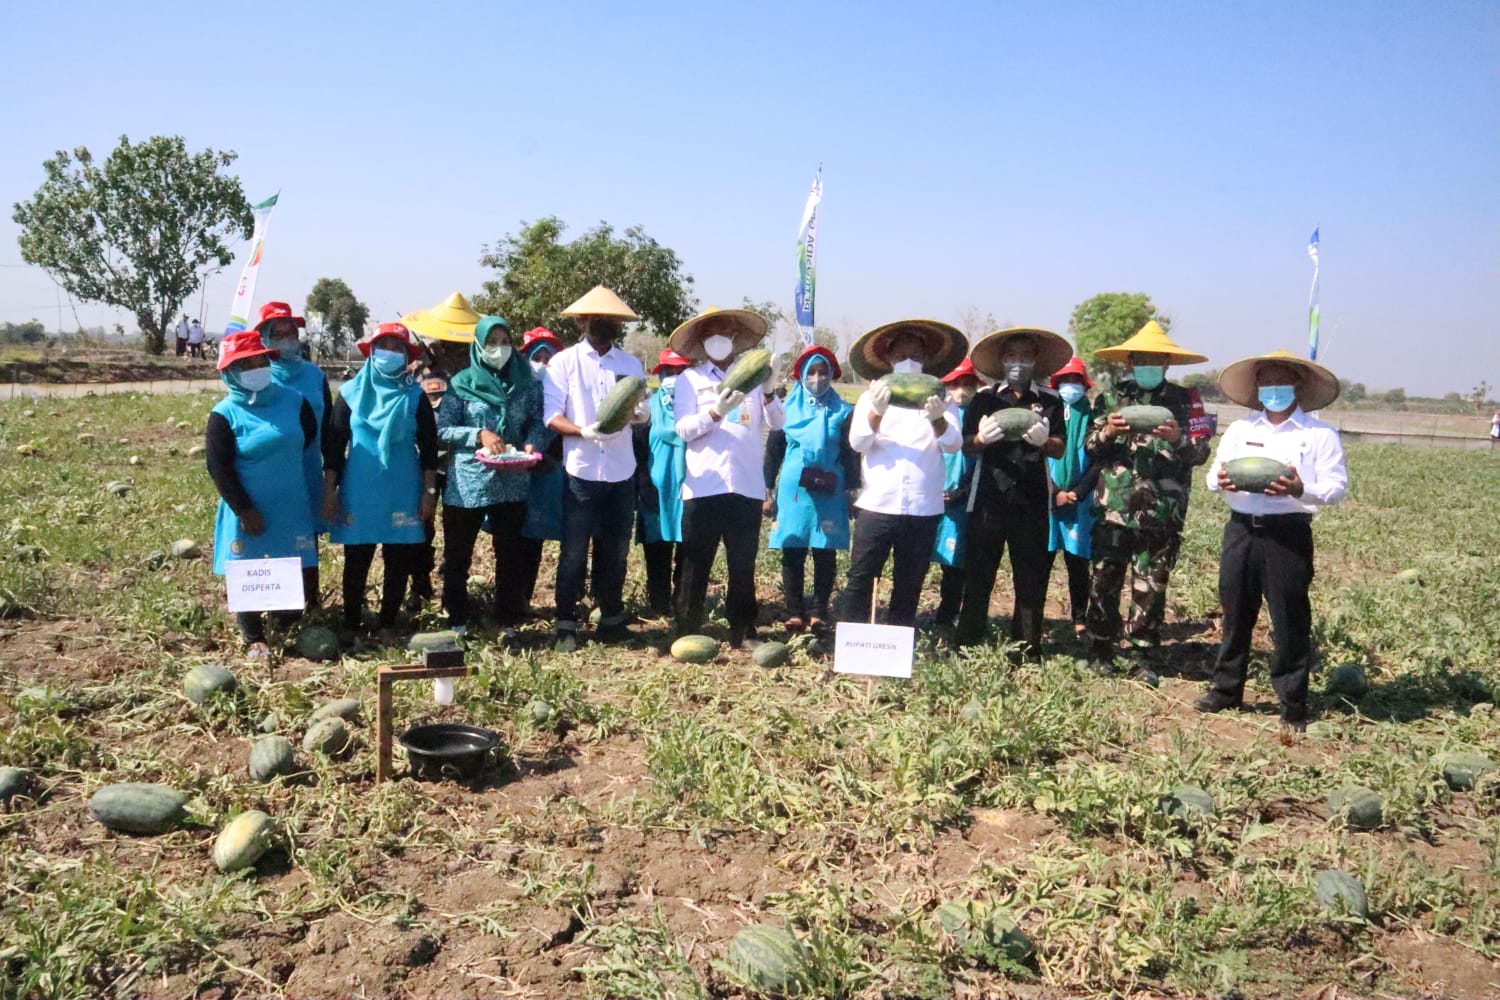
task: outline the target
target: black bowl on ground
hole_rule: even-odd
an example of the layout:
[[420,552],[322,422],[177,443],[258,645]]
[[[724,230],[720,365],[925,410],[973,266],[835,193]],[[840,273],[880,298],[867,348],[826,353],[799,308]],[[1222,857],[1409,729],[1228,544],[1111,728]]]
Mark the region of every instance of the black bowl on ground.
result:
[[463,724],[440,723],[413,727],[398,738],[406,750],[412,774],[418,779],[433,780],[448,779],[469,780],[482,773],[493,751],[500,746],[499,736],[491,730]]

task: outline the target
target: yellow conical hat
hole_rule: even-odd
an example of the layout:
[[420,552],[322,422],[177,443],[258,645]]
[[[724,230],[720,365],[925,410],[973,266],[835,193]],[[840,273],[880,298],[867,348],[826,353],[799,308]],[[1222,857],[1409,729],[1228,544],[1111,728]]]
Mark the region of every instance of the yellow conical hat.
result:
[[465,343],[472,341],[476,325],[480,317],[461,293],[455,292],[439,305],[404,315],[401,321],[408,329],[422,337],[448,342]]
[[615,292],[601,284],[594,288],[563,310],[563,316],[600,316],[618,318],[624,320],[635,320],[639,318],[623,301]]
[[1151,319],[1140,330],[1121,344],[1096,351],[1095,358],[1113,362],[1128,362],[1130,353],[1153,353],[1171,356],[1173,364],[1195,364],[1207,362],[1208,357],[1185,350],[1172,341],[1157,321]]

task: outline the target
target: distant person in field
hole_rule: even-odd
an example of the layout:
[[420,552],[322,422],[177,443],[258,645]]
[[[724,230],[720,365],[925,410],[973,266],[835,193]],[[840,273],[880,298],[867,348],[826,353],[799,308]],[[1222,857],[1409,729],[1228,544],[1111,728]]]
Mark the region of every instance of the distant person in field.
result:
[[[432,574],[436,563],[434,545],[437,520],[435,516],[423,522],[424,538],[417,551],[410,578],[410,608],[414,611],[434,596]],[[432,365],[430,351],[423,361],[418,362],[416,376],[427,406],[435,414],[449,386],[447,378]],[[438,465],[433,483],[438,497],[443,495],[446,482],[445,470],[447,453],[438,442]]]
[[190,325],[188,333],[188,348],[190,357],[203,359],[204,331],[199,320],[193,319]]
[[[519,586],[528,606],[532,605],[542,558],[544,541],[560,542],[562,537],[562,501],[564,478],[561,437],[550,435],[543,462],[530,472],[527,513],[520,543],[520,565],[515,571],[520,579]],[[535,327],[524,335],[520,350],[530,366],[539,384],[544,386],[547,366],[553,356],[564,349],[564,344],[546,327]]]
[[[622,599],[635,509],[635,455],[629,426],[609,433],[599,428],[597,408],[620,378],[646,376],[643,363],[617,345],[624,335],[623,323],[639,317],[613,292],[601,284],[564,309],[564,315],[576,317],[583,334],[579,342],[555,355],[546,367],[544,415],[549,428],[564,438],[563,536],[557,577],[554,649],[568,653],[578,648],[578,605],[584,594],[586,573],[592,564],[592,592],[601,617],[594,639],[606,643],[627,641],[633,636]],[[633,419],[637,424],[651,419],[644,399]]]
[[[1094,352],[1099,360],[1128,364],[1128,373],[1096,397],[1084,448],[1090,460],[1098,464],[1099,478],[1093,500],[1091,590],[1085,630],[1091,644],[1090,668],[1102,675],[1112,675],[1121,634],[1120,595],[1127,578],[1131,581],[1126,639],[1142,652],[1159,645],[1165,594],[1180,547],[1193,468],[1208,460],[1208,439],[1191,436],[1192,397],[1188,390],[1165,379],[1170,365],[1205,363],[1207,358],[1177,346],[1154,319],[1121,344]],[[1118,411],[1133,404],[1165,407],[1172,416],[1151,431],[1133,432]],[[1139,662],[1132,678],[1154,686],[1159,679],[1149,664]]]
[[323,520],[331,524],[330,541],[344,546],[343,626],[352,633],[361,628],[366,585],[377,545],[382,549],[384,571],[378,617],[379,638],[385,646],[396,644],[395,626],[408,581],[418,563],[426,526],[434,517],[437,500],[436,476],[438,465],[437,423],[432,409],[407,367],[421,353],[404,324],[392,322],[378,325],[373,333],[357,342],[360,352],[368,359],[355,376],[342,385],[332,407],[323,442],[325,489]]
[[[833,387],[843,374],[835,355],[825,347],[811,346],[802,351],[790,367],[795,380],[784,402],[784,429],[772,432],[767,441],[765,475],[773,524],[768,548],[781,551],[781,578],[787,630],[794,633],[804,629],[823,630],[832,619],[830,603],[836,578],[837,553],[850,548],[850,492],[859,482],[859,457],[848,441],[854,409]],[[810,555],[813,566],[812,603],[806,601],[806,564]]]
[[492,535],[494,558],[494,590],[492,612],[503,639],[510,639],[529,613],[529,600],[521,585],[522,529],[526,521],[530,478],[527,469],[498,469],[481,463],[475,453],[482,448],[496,456],[507,451],[538,452],[545,450],[551,435],[542,423],[542,389],[528,361],[515,349],[508,323],[499,316],[482,316],[476,326],[469,365],[454,376],[438,411],[439,436],[449,454],[447,478],[443,496],[443,602],[451,629],[463,634],[471,619],[468,579],[477,535],[486,524]]
[[[256,329],[265,346],[276,352],[270,364],[276,384],[293,389],[307,401],[315,416],[318,432],[315,448],[305,453],[303,475],[308,505],[313,517],[317,534],[325,533],[330,526],[320,518],[325,503],[321,448],[322,435],[331,409],[332,398],[328,380],[320,368],[306,360],[299,331],[305,327],[305,319],[294,314],[286,302],[269,302],[261,307]],[[318,566],[316,562],[304,570],[304,588],[308,608],[320,607],[321,599]]]
[[[1052,389],[1036,385],[1065,364],[1073,350],[1064,338],[1044,329],[1019,327],[993,331],[975,344],[970,356],[976,370],[995,384],[975,397],[964,417],[964,451],[976,459],[965,541],[963,604],[955,632],[955,644],[972,645],[983,641],[989,622],[990,601],[1003,553],[1009,550],[1014,598],[1008,638],[1023,645],[1030,657],[1040,659],[1048,574],[1048,517],[1050,502],[1045,460],[1061,456],[1064,444],[1064,409],[1060,398]],[[1033,421],[1017,440],[1007,439],[998,415],[1014,410],[1028,411]]]
[[926,374],[939,377],[952,370],[967,352],[967,341],[957,329],[934,320],[914,319],[885,324],[862,335],[850,349],[850,367],[863,378],[875,380],[856,403],[850,426],[850,445],[862,458],[862,488],[858,501],[849,564],[839,621],[863,623],[871,621],[875,582],[889,558],[892,564],[887,624],[914,627],[921,588],[944,509],[945,455],[957,452],[962,444],[961,431],[941,394],[933,394],[914,408],[893,405],[891,387],[880,378],[887,374]]
[[638,535],[645,561],[648,602],[652,613],[664,617],[672,615],[675,596],[680,586],[682,561],[682,488],[686,475],[686,444],[676,430],[675,387],[683,372],[692,366],[693,360],[668,347],[659,351],[657,364],[650,371],[659,378],[659,386],[649,399],[651,422],[635,428],[639,493]]
[[[1225,397],[1253,411],[1227,428],[1206,478],[1209,489],[1223,494],[1232,511],[1223,535],[1219,581],[1220,599],[1224,614],[1223,636],[1209,691],[1194,704],[1202,712],[1215,712],[1241,707],[1253,632],[1262,602],[1268,607],[1275,650],[1270,662],[1270,679],[1280,701],[1282,725],[1294,731],[1305,731],[1308,714],[1308,687],[1312,661],[1310,587],[1314,572],[1313,515],[1344,498],[1349,480],[1338,430],[1308,415],[1331,404],[1339,396],[1340,383],[1328,369],[1282,350],[1234,362],[1223,370],[1217,382]],[[1269,457],[1290,467],[1290,474],[1277,479],[1261,493],[1239,491],[1224,470],[1229,462],[1246,457]]]
[[[944,507],[931,559],[940,567],[939,603],[932,617],[932,627],[949,631],[955,627],[962,607],[964,539],[975,458],[961,451],[943,455],[945,471],[944,492]],[[984,384],[969,359],[965,359],[941,379],[946,386],[951,419],[962,428],[965,413]]]
[[1092,495],[1097,476],[1084,447],[1091,418],[1091,403],[1087,394],[1093,387],[1082,358],[1074,356],[1050,378],[1049,385],[1059,394],[1064,406],[1064,448],[1062,454],[1047,460],[1049,491],[1052,498],[1049,511],[1048,576],[1058,553],[1062,553],[1068,585],[1070,614],[1076,634],[1083,634],[1089,597],[1091,538],[1094,517]]
[[189,333],[191,324],[187,314],[183,314],[175,329],[175,356],[184,357],[187,351]]
[[785,413],[775,390],[774,360],[770,378],[763,384],[741,392],[721,384],[736,356],[757,346],[767,333],[767,322],[752,310],[711,308],[677,327],[668,346],[699,363],[683,372],[674,386],[675,429],[686,444],[686,473],[682,488],[682,580],[676,596],[676,626],[679,634],[692,634],[701,630],[709,575],[717,549],[722,542],[726,561],[725,615],[729,624],[731,648],[752,650],[761,643],[756,634],[758,611],[754,575],[766,498],[764,478],[764,447],[766,432],[782,429]]
[[[220,497],[215,524],[214,573],[224,576],[227,562],[241,559],[300,558],[304,571],[317,564],[313,521],[302,476],[304,454],[318,443],[318,427],[312,408],[299,394],[274,383],[270,366],[274,352],[263,345],[258,331],[246,330],[225,337],[217,367],[229,392],[210,412],[205,433],[206,466]],[[260,612],[238,613],[237,620],[252,660],[266,660],[270,655],[264,619]],[[282,628],[299,618],[301,610],[274,611],[271,616]]]
[[1492,418],[1489,436],[1493,440],[1500,440],[1500,410],[1497,410]]

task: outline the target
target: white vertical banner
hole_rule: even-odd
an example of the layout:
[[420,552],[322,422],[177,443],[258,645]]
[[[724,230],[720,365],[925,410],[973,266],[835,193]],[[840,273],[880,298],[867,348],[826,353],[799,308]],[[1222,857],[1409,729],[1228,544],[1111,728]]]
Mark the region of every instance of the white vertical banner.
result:
[[229,320],[225,328],[225,336],[247,329],[253,303],[253,296],[270,215],[279,197],[279,192],[253,207],[254,219],[251,254],[243,269],[231,303]]
[[799,228],[797,242],[798,279],[794,295],[794,314],[804,347],[812,346],[814,339],[816,283],[816,236],[817,210],[823,195],[820,166],[805,203]]

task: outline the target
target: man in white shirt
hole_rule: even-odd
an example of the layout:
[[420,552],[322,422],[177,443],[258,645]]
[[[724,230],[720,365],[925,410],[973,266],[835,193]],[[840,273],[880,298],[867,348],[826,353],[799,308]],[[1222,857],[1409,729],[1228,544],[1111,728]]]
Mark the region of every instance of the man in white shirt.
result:
[[188,332],[188,348],[190,356],[196,358],[203,358],[204,331],[199,320],[195,319],[191,322]]
[[752,310],[711,308],[679,326],[670,339],[670,348],[700,363],[679,375],[674,390],[675,429],[686,444],[686,474],[683,484],[681,580],[676,596],[676,626],[679,634],[691,634],[701,629],[709,574],[718,545],[723,542],[727,567],[726,611],[732,648],[752,649],[760,644],[754,633],[758,612],[754,574],[765,493],[763,464],[767,429],[780,430],[785,422],[782,406],[774,391],[774,370],[764,383],[740,392],[721,385],[733,357],[763,340],[768,327],[764,319]]
[[[631,639],[622,598],[635,506],[635,457],[629,428],[611,434],[600,431],[596,414],[599,405],[618,379],[632,376],[644,378],[643,364],[615,344],[623,334],[623,322],[639,318],[615,293],[599,285],[566,309],[564,315],[576,317],[584,334],[578,343],[554,355],[547,366],[544,384],[544,421],[562,440],[564,479],[562,502],[563,529],[556,586],[556,651],[571,652],[577,648],[577,604],[583,595],[592,542],[592,592],[601,616],[595,639],[606,643]],[[650,418],[643,401],[634,418],[635,423]]]
[[[1236,362],[1222,371],[1218,383],[1226,398],[1257,411],[1233,423],[1226,431],[1206,477],[1209,490],[1223,494],[1232,511],[1223,536],[1219,588],[1224,614],[1223,637],[1209,691],[1194,704],[1200,711],[1214,712],[1241,707],[1254,626],[1263,598],[1270,614],[1276,649],[1270,663],[1270,680],[1280,700],[1282,726],[1293,731],[1306,730],[1308,685],[1312,659],[1310,589],[1314,568],[1311,522],[1317,511],[1344,498],[1348,481],[1343,449],[1337,430],[1307,414],[1332,403],[1339,393],[1338,379],[1326,369],[1282,350]],[[1291,469],[1259,494],[1238,490],[1226,475],[1226,464],[1249,456],[1279,460]]]
[[[941,394],[933,394],[917,409],[893,406],[891,388],[878,380],[859,398],[849,424],[850,447],[862,456],[862,481],[840,621],[866,622],[871,619],[874,581],[890,556],[893,563],[887,624],[914,627],[922,582],[944,508],[945,455],[957,452],[963,443],[957,413],[950,413]],[[943,375],[952,369],[967,353],[967,342],[954,327],[928,320],[905,320],[879,327],[863,335],[851,349],[850,366],[864,378],[878,378],[888,373]]]
[[175,330],[175,355],[180,358],[186,354],[190,327],[189,317],[184,313]]

